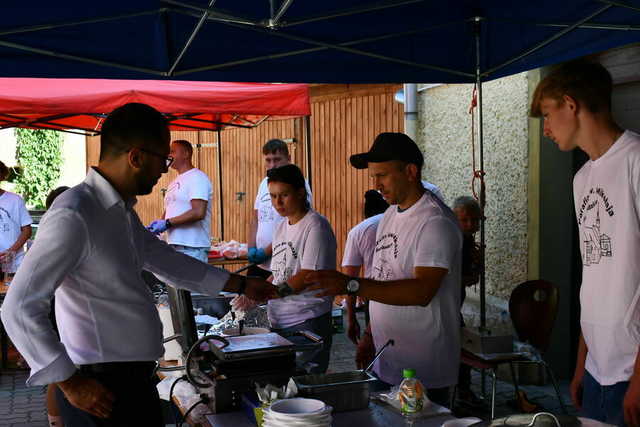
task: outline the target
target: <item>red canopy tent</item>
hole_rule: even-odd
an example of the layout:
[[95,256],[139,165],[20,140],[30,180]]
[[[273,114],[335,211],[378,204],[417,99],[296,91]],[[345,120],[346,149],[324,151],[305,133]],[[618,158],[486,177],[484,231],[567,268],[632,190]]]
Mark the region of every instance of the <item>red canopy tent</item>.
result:
[[98,134],[102,121],[111,110],[128,102],[141,102],[152,106],[166,115],[170,121],[172,130],[217,130],[225,126],[253,127],[270,117],[281,118],[310,115],[308,88],[306,84],[278,84],[136,80],[74,79],[0,78],[0,128],[23,127],[61,130],[78,129],[90,135]]
[[[85,79],[0,78],[0,129],[18,127],[48,129],[94,136],[98,134],[103,120],[112,110],[126,103],[137,102],[148,104],[167,116],[172,130],[197,130],[218,131],[218,164],[219,182],[222,187],[221,145],[220,130],[226,126],[253,128],[271,117],[280,119],[306,116],[306,144],[310,143],[309,126],[310,106],[307,84],[244,83],[181,81]],[[219,213],[220,231],[224,235],[222,200]],[[311,150],[307,147],[307,165],[311,164],[310,156]],[[311,182],[311,170],[307,167],[307,179]]]

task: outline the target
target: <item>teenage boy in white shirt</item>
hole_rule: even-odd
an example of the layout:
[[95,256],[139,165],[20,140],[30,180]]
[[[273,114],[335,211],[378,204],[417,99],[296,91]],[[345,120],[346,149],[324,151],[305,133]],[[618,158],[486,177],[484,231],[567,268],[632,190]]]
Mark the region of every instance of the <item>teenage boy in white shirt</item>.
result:
[[[258,265],[249,268],[248,275],[268,278],[271,274],[270,266],[272,251],[272,241],[274,232],[279,223],[284,219],[272,205],[266,175],[259,186],[254,204],[254,215],[249,223],[248,240],[248,258],[250,262]],[[265,168],[267,172],[272,169],[290,164],[291,159],[287,143],[280,139],[273,139],[268,141],[263,145],[262,149]],[[305,186],[309,203],[312,199],[311,190],[305,179]]]
[[208,253],[211,245],[210,236],[212,196],[212,186],[208,176],[202,171],[194,167],[192,162],[193,148],[187,140],[176,140],[171,143],[170,156],[174,159],[170,166],[180,174],[169,184],[164,199],[164,209],[163,218],[154,221],[149,225],[148,229],[156,235],[167,231],[167,242],[177,250],[204,262],[208,262]]
[[[265,300],[273,295],[274,287],[263,280],[233,274],[206,264],[178,252],[154,236],[143,226],[134,210],[137,195],[149,194],[160,177],[170,166],[168,124],[163,115],[146,104],[129,103],[111,112],[102,125],[100,159],[97,167],[90,169],[84,182],[62,193],[42,219],[36,239],[13,280],[1,311],[2,321],[13,343],[29,364],[32,372],[26,384],[33,386],[57,383],[58,404],[66,427],[84,426],[163,425],[160,402],[153,377],[157,361],[163,353],[162,326],[151,294],[141,275],[143,268],[159,275],[177,287],[214,295],[221,290],[243,293],[255,300]],[[55,334],[49,318],[52,296],[56,297],[55,309],[60,338]]]
[[544,134],[555,142],[563,152],[579,147],[589,156],[589,160],[574,177],[573,188],[583,267],[580,295],[581,313],[581,333],[574,377],[570,387],[572,399],[577,408],[582,407],[585,416],[610,424],[640,427],[640,362],[638,349],[640,342],[640,135],[621,129],[614,121],[611,111],[612,79],[608,71],[598,63],[579,60],[562,65],[542,80],[536,89],[531,106],[531,116],[544,118]]
[[376,349],[380,349],[389,339],[395,339],[395,346],[388,347],[376,364],[375,371],[384,382],[398,385],[402,379],[402,369],[415,368],[417,376],[425,385],[430,399],[442,405],[449,405],[449,388],[457,383],[460,349],[460,333],[459,314],[462,237],[454,213],[431,192],[425,190],[420,180],[423,158],[416,144],[403,133],[381,133],[375,140],[369,152],[351,156],[351,164],[357,168],[368,168],[377,188],[391,206],[386,211],[378,227],[376,246],[373,264],[374,279],[353,278],[336,271],[311,272],[307,275],[305,282],[312,289],[323,289],[322,295],[348,294],[361,296],[370,300],[371,326]]

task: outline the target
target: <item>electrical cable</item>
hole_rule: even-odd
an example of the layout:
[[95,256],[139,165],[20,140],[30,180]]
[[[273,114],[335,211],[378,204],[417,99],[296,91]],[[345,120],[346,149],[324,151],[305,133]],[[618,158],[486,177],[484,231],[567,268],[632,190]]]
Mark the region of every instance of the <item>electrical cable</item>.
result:
[[208,388],[213,385],[209,383],[204,383],[197,381],[191,372],[192,359],[197,353],[201,351],[200,346],[201,344],[210,340],[216,340],[222,343],[223,345],[221,349],[229,345],[229,342],[225,338],[215,335],[208,335],[201,338],[197,341],[192,346],[189,350],[185,361],[185,365],[186,369],[185,371],[187,378],[191,384],[197,387],[202,388]]
[[197,402],[190,407],[185,413],[183,417],[181,422],[178,425],[178,427],[182,427],[183,424],[187,419],[190,413],[200,404],[207,404],[209,400],[206,396],[202,396],[202,399]]
[[[169,398],[168,398],[170,406],[173,404],[172,399],[174,389],[177,383],[182,380],[187,380],[187,379],[186,375],[183,375],[183,376],[176,379],[172,384],[170,388]],[[171,410],[174,420],[175,424],[179,423],[178,422],[175,412],[175,410],[171,406]]]

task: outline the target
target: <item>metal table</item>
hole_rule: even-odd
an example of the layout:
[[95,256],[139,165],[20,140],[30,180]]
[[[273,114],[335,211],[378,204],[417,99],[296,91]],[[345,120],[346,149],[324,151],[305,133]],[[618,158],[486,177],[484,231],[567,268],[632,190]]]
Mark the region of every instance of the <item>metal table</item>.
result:
[[[383,404],[379,404],[375,402],[370,402],[369,408],[361,410],[335,413],[333,414],[332,427],[351,427],[355,426],[364,427],[383,427],[408,425],[403,417],[389,409],[384,408]],[[255,424],[251,423],[243,412],[236,412],[206,415],[207,420],[212,427],[255,427]],[[411,425],[417,427],[440,427],[446,421],[456,419],[450,414],[443,414],[416,420]]]

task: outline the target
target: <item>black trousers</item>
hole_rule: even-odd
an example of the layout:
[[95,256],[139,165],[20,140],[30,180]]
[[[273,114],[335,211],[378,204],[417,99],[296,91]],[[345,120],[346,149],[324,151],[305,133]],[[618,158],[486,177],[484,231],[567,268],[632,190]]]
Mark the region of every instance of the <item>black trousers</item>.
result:
[[155,386],[156,382],[153,377],[156,362],[114,362],[80,366],[79,370],[82,375],[95,379],[116,395],[111,416],[108,420],[96,417],[71,405],[60,389],[56,387],[56,398],[64,423],[65,427],[136,427],[140,426],[159,427],[164,427],[161,403]]

